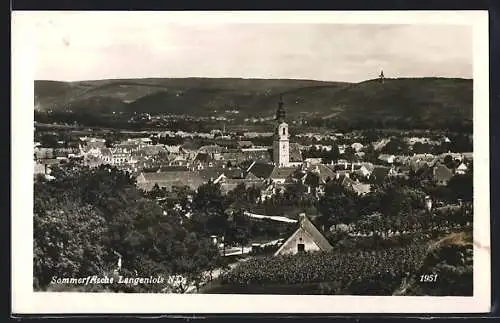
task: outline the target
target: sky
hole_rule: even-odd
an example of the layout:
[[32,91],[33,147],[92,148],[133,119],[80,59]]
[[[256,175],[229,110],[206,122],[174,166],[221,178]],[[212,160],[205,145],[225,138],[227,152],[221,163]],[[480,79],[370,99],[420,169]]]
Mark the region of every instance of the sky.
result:
[[377,77],[383,68],[386,77],[424,77],[431,76],[472,78],[472,28],[466,25],[392,24],[277,23],[198,22],[194,20],[174,21],[163,19],[123,19],[109,15],[94,15],[89,12],[82,14],[49,14],[36,21],[35,44],[35,79],[70,81],[121,78],[164,77],[168,78],[193,77],[288,78],[356,82]]

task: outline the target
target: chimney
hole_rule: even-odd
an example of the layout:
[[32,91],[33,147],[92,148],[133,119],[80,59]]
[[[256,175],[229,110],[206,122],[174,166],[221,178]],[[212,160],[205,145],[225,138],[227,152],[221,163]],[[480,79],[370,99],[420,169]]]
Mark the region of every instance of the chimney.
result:
[[300,213],[299,216],[299,223],[301,223],[305,220],[306,216],[306,213]]
[[462,206],[463,202],[462,203],[462,199],[458,199],[458,202],[459,206]]

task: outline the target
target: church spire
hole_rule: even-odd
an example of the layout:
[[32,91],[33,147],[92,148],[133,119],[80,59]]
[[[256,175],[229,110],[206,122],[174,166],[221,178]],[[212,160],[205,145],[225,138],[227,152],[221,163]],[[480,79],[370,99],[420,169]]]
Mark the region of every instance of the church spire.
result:
[[285,120],[286,116],[286,112],[284,108],[283,95],[284,94],[280,94],[280,98],[278,104],[278,108],[276,112],[276,120],[280,121],[280,122]]

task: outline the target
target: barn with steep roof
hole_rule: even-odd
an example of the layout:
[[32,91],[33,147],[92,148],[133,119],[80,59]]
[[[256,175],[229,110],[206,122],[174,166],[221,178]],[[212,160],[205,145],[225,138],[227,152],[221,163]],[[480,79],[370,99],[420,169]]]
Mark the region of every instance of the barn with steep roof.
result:
[[303,252],[328,251],[332,250],[333,248],[328,241],[307,217],[304,213],[299,215],[299,227],[283,244],[275,253],[274,255],[296,254]]

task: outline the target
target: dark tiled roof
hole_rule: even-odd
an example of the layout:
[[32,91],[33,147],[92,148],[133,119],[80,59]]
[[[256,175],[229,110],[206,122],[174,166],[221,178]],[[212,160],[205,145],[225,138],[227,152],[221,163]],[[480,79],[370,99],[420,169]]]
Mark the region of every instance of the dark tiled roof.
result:
[[274,169],[274,165],[267,163],[259,162],[255,162],[255,164],[250,168],[249,172],[259,178],[269,178]]
[[222,170],[224,171],[223,172],[226,177],[226,178],[235,179],[243,179],[244,177],[244,172],[242,169],[238,168],[226,168]]
[[184,166],[179,166],[174,165],[170,166],[162,166],[160,169],[161,172],[174,172],[185,171],[189,171],[188,167]]
[[212,159],[210,154],[208,153],[201,153],[201,152],[196,155],[195,161],[199,161],[205,163],[209,162]]
[[275,166],[272,172],[269,177],[275,179],[287,178],[291,176],[297,169],[298,168],[292,167],[279,167]]
[[149,190],[156,184],[169,190],[171,190],[173,186],[184,187],[182,186],[187,186],[194,190],[204,183],[204,179],[195,172],[189,171],[181,171],[175,172],[170,172],[148,173],[141,173],[140,177],[142,176],[146,181],[143,183],[138,183],[139,186],[144,189]]
[[271,161],[271,156],[272,156],[269,151],[269,150],[265,151],[245,151],[240,153],[240,159],[237,161],[250,160],[269,161]]
[[221,167],[208,167],[199,171],[198,172],[199,176],[201,176],[202,177],[204,181],[213,181],[217,179],[223,172],[223,168]]
[[208,146],[203,146],[198,149],[199,153],[206,153],[210,154],[214,153],[215,154],[221,153],[226,150],[224,149],[226,148],[216,145],[206,145]]

